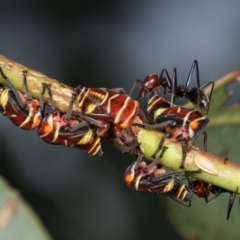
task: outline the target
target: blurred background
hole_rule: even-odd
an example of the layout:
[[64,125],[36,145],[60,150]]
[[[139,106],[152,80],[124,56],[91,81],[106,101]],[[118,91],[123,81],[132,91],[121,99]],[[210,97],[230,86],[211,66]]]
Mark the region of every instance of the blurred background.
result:
[[[91,87],[124,88],[128,94],[136,79],[143,79],[152,72],[160,73],[162,68],[167,68],[171,74],[173,68],[177,66],[179,83],[185,84],[193,59],[199,60],[201,84],[206,83],[211,80],[215,80],[234,70],[240,69],[240,13],[240,1],[204,1],[194,2],[189,0],[177,1],[78,1],[70,0],[66,2],[39,0],[6,1],[0,0],[0,54],[74,87],[80,85]],[[35,132],[26,132],[13,126],[9,120],[0,115],[1,127],[0,142],[1,146],[0,159],[0,173],[16,188],[35,210],[54,239],[64,240],[87,239],[154,239],[163,237],[177,240],[181,238],[165,217],[165,208],[161,207],[157,196],[133,192],[124,185],[123,175],[127,166],[131,164],[135,157],[120,152],[109,143],[103,140],[104,155],[99,160],[77,150],[46,144],[39,139]],[[224,222],[225,205],[220,219]],[[185,210],[190,214],[193,207]],[[210,206],[207,211],[212,215]],[[196,236],[191,239],[201,239]]]

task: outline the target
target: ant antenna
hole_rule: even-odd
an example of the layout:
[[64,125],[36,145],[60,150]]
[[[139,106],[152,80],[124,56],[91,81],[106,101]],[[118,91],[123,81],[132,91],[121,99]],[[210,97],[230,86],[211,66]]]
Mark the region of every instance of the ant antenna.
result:
[[175,67],[173,70],[172,85],[172,90],[171,99],[171,103],[170,107],[172,107],[175,100],[175,91],[176,83],[177,75],[177,71]]

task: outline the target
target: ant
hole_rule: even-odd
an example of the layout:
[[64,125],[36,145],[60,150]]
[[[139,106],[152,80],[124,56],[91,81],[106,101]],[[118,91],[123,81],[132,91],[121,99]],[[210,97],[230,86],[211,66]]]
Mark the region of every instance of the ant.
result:
[[[176,98],[183,98],[187,99],[195,105],[197,105],[201,110],[205,110],[208,112],[209,108],[210,100],[211,99],[214,86],[214,81],[211,81],[201,87],[200,86],[199,69],[197,60],[194,60],[187,79],[185,85],[178,85],[177,76],[177,70],[175,67],[173,70],[173,76],[171,79],[168,72],[165,68],[161,71],[159,78],[155,72],[147,76],[143,81],[137,80],[132,88],[131,93],[134,88],[137,82],[141,82],[141,88],[139,92],[139,96],[136,98],[139,99],[142,95],[142,97],[146,94],[150,92],[155,91],[162,86],[164,90],[163,97],[165,98],[166,93],[172,93],[172,98],[171,103],[175,103],[174,102]],[[189,85],[195,68],[196,70],[197,87],[193,87],[193,88],[189,90]],[[209,97],[204,93],[204,89],[211,84],[211,88],[210,92]]]
[[[228,203],[226,220],[228,220],[229,219],[233,204],[235,200],[236,195],[238,191],[238,186],[235,192],[232,192],[219,187],[200,180],[195,180],[193,181],[188,179],[189,185],[188,183],[188,188],[195,194],[200,198],[204,198],[206,202],[206,203],[210,203],[215,199],[222,193],[226,192],[230,193],[230,195]],[[209,199],[208,198],[211,193],[213,194],[213,197]]]

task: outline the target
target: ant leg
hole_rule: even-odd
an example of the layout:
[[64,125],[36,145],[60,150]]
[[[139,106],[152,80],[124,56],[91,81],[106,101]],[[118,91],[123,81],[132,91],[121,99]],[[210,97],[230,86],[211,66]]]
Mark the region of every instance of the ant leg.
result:
[[177,85],[177,71],[175,67],[173,70],[172,85],[172,90],[171,99],[171,103],[170,107],[172,107],[175,100],[175,88]]
[[209,105],[208,103],[208,108],[206,114],[208,114],[210,107],[211,100],[214,87],[215,83],[216,82],[212,81],[209,82],[200,88],[203,89],[210,85],[211,84],[212,84],[211,87],[210,93],[208,97]]
[[163,96],[161,97],[165,98],[167,91],[166,93],[166,89],[164,89],[163,94]]
[[[186,82],[185,89],[188,89],[193,72],[196,67],[196,69],[197,87],[192,88],[188,93],[188,99],[195,105],[196,105],[202,110],[206,111],[206,115],[207,115],[209,110],[210,104],[211,99],[214,86],[214,82],[212,81],[211,81],[203,86],[201,88],[200,85],[199,69],[197,60],[194,60],[189,74]],[[207,87],[207,86],[211,84],[212,84],[211,90],[210,91],[210,95],[208,96],[204,93],[203,89]]]
[[185,86],[185,89],[188,89],[192,75],[195,68],[196,66],[196,72],[197,82],[197,86],[199,90],[200,86],[200,81],[199,74],[198,61],[196,60],[195,59],[190,70]]
[[193,194],[192,193],[191,198],[188,204],[180,201],[178,199],[174,197],[170,197],[171,199],[180,204],[186,207],[191,207],[191,202]]
[[[213,91],[215,84],[215,82],[214,81],[210,81],[211,84],[212,82],[212,85],[209,96],[209,102],[211,100]],[[208,110],[209,110],[209,109],[208,108]]]
[[204,137],[203,143],[204,141],[204,151],[207,152],[208,150],[208,135],[206,131],[205,131],[202,133]]
[[233,204],[235,200],[236,195],[238,191],[238,187],[239,188],[238,186],[234,194],[233,192],[229,194],[231,195],[230,196],[228,204],[227,213],[226,220],[228,220],[230,216]]
[[206,203],[210,203],[220,195],[223,191],[223,189],[219,188],[219,189],[214,195],[211,199],[207,199],[207,198],[208,197],[204,196]]
[[161,72],[159,78],[159,83],[162,87],[163,85],[164,91],[164,96],[165,98],[166,91],[170,93],[172,92],[172,81],[169,75],[167,70],[164,68]]

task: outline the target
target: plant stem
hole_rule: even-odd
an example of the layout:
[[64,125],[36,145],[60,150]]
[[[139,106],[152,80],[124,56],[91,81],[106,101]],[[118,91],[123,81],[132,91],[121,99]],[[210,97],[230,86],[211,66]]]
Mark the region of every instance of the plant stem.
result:
[[[186,158],[185,170],[196,170],[200,168],[203,172],[196,174],[190,174],[195,178],[212,184],[233,192],[237,192],[240,193],[240,165],[239,165],[216,156],[192,146],[188,152]],[[155,130],[151,130],[140,128],[139,127],[137,132],[136,128],[134,131],[138,140],[141,144],[142,151],[145,158],[152,161],[153,160],[152,156],[157,148],[160,141],[163,136],[162,133]],[[174,141],[171,139],[166,139],[164,146],[168,147],[159,163],[168,168],[172,170],[179,170],[182,159],[182,152],[181,143]],[[157,154],[160,155],[161,151]]]
[[[27,70],[27,78],[29,90],[32,97],[39,100],[42,89],[42,83],[51,84],[51,88],[55,104],[56,109],[64,111],[67,109],[74,89],[54,79],[48,77],[37,71],[28,68],[5,57],[0,54],[0,66],[4,74],[10,79],[12,83],[18,91],[24,93],[23,76],[23,70]],[[0,73],[0,84],[7,85],[4,79]],[[49,98],[46,92],[45,99],[45,103],[49,105]],[[75,111],[80,110],[75,103],[73,109]]]

